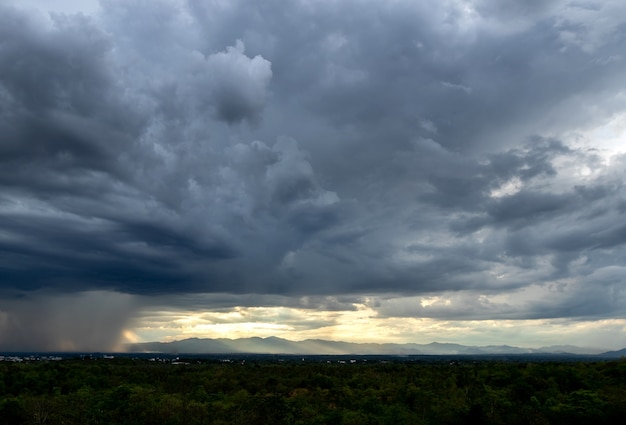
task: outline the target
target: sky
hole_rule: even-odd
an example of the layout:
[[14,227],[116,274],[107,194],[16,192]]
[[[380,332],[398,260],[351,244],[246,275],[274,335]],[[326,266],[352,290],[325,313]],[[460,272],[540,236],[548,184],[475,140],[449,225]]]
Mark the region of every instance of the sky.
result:
[[497,344],[533,347],[569,344],[602,349],[626,348],[626,5],[622,0],[400,0],[378,1],[350,0],[93,0],[0,0],[0,350],[120,350],[126,342],[169,341],[192,337],[227,338],[276,336],[293,340],[313,338],[359,342]]

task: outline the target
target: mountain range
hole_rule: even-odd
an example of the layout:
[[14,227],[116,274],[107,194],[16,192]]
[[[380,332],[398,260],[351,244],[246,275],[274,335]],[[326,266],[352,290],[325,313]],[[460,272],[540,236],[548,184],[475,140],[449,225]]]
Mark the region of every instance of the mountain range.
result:
[[302,341],[293,341],[275,337],[262,338],[258,337],[231,339],[224,338],[214,339],[205,339],[193,338],[169,342],[152,342],[127,344],[126,349],[130,352],[178,353],[197,354],[224,354],[245,353],[249,354],[338,355],[352,354],[357,355],[478,355],[501,354],[555,354],[600,355],[606,357],[620,357],[626,355],[626,349],[604,353],[600,350],[569,345],[534,348],[523,348],[505,345],[473,346],[467,346],[458,344],[433,342],[428,344],[408,343],[404,344],[386,343],[356,343],[315,339],[309,339]]

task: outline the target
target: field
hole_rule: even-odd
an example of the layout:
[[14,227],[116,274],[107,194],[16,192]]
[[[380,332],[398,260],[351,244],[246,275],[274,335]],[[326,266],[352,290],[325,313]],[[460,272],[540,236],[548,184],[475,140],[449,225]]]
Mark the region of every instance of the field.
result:
[[614,424],[626,417],[626,361],[581,362],[547,361],[482,361],[473,359],[436,361],[363,359],[349,360],[324,359],[316,361],[284,360],[271,358],[229,360],[193,358],[161,361],[126,358],[102,359],[79,358],[56,361],[26,361],[19,363],[0,362],[0,423],[13,425],[26,424],[120,424],[129,425],[158,424],[172,425],[215,424],[503,424]]

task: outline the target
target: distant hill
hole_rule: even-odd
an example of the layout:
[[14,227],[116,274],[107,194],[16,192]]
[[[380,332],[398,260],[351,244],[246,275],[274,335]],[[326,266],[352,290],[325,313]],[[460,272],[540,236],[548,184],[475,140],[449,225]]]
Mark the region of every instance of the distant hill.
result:
[[580,347],[569,345],[554,345],[552,346],[542,347],[538,349],[541,352],[547,352],[555,354],[575,354],[579,355],[596,354],[601,354],[602,350]]
[[598,356],[600,357],[609,358],[617,358],[626,357],[626,348],[623,349],[615,351],[611,351],[599,354]]
[[[376,355],[475,355],[498,354],[598,354],[597,350],[589,349],[573,346],[562,346],[544,347],[536,349],[522,348],[504,345],[476,346],[467,346],[450,343],[441,343],[417,344],[413,343],[401,344],[355,343],[314,339],[310,339],[302,341],[292,341],[276,337],[261,338],[257,337],[236,339],[205,339],[193,338],[170,342],[152,342],[128,344],[125,349],[130,352],[138,352],[208,354],[245,353],[264,354],[332,354],[339,355],[343,354]],[[620,353],[624,354],[626,349],[610,353]],[[620,358],[620,354],[614,355]]]

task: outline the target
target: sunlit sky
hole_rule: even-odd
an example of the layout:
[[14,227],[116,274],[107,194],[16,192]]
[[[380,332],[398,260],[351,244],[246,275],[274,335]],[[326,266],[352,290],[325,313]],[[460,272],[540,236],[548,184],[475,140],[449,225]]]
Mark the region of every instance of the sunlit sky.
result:
[[626,5],[623,1],[405,0],[384,1],[122,0],[82,1],[2,0],[0,6],[0,350],[123,350],[123,343],[201,338],[280,337],[295,340],[314,338],[360,342],[495,344],[536,347],[568,344],[604,350],[626,348],[626,57]]

